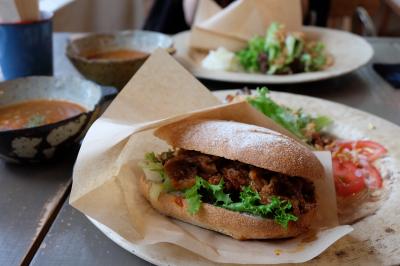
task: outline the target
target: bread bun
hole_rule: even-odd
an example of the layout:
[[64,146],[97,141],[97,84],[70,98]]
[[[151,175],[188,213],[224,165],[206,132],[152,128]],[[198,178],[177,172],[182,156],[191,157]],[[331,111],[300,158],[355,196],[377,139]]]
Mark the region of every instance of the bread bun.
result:
[[[155,136],[159,137],[172,146],[188,150],[192,150],[248,164],[290,176],[302,177],[311,180],[315,180],[324,177],[324,168],[312,151],[291,138],[271,130],[261,127],[231,121],[196,119],[189,119],[184,120],[161,127],[154,132]],[[158,187],[144,176],[140,180],[140,190],[154,208],[160,213],[201,227],[219,232],[240,240],[251,239],[277,239],[294,237],[308,230],[316,215],[316,204],[312,205],[308,211],[297,217],[297,222],[290,221],[286,229],[273,220],[233,211],[202,202],[200,209],[196,214],[192,215],[187,211],[188,207],[187,202],[182,195],[162,192],[156,197],[152,192],[159,191]]]
[[253,239],[279,239],[283,238],[294,237],[308,230],[313,219],[315,219],[316,209],[312,209],[298,218],[296,222],[290,221],[287,230],[273,220],[249,215],[232,211],[206,203],[202,203],[199,212],[193,215],[189,214],[187,210],[187,203],[185,199],[180,196],[161,192],[158,198],[149,196],[152,184],[154,184],[143,176],[140,180],[140,190],[145,197],[157,211],[165,215],[208,229],[213,230],[240,240]]
[[297,176],[306,178],[310,180],[318,179],[324,177],[324,169],[320,162],[310,149],[309,149],[290,138],[277,132],[261,127],[230,121],[195,119],[186,119],[178,122],[166,125],[156,130],[154,134],[165,141],[172,146],[190,150],[194,150],[207,154],[227,158],[225,159],[234,160],[291,176]]

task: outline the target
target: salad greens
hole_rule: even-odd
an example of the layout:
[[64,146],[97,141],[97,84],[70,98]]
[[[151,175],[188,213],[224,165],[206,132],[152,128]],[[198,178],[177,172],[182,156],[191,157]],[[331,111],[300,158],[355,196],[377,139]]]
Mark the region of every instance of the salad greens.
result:
[[264,38],[260,37],[254,37],[249,41],[248,46],[248,47],[244,49],[239,51],[236,53],[236,57],[238,60],[240,64],[246,71],[251,72],[262,72],[261,67],[260,61],[259,59],[261,55],[264,55],[266,58],[266,54],[264,54],[264,46],[265,42]]
[[260,203],[261,198],[259,194],[248,186],[242,188],[242,192],[240,194],[240,201],[236,202],[233,202],[229,194],[224,193],[224,183],[222,178],[218,185],[213,185],[196,175],[196,182],[194,186],[185,191],[185,197],[188,203],[188,210],[190,214],[194,214],[199,211],[201,204],[201,199],[205,193],[212,200],[211,204],[233,211],[246,213],[267,218],[273,218],[275,222],[286,228],[287,228],[289,221],[296,221],[297,217],[291,214],[292,206],[290,202],[285,200],[280,200],[277,196],[272,196],[268,205]]
[[229,194],[225,194],[223,190],[224,188],[224,181],[222,178],[218,185],[213,185],[208,182],[202,178],[196,175],[196,181],[195,185],[185,191],[184,195],[188,202],[188,211],[190,214],[194,214],[198,212],[200,208],[202,195],[200,194],[203,189],[213,200],[214,205],[220,206],[232,203],[232,201]]
[[267,95],[270,91],[265,87],[257,88],[257,95],[254,97],[250,96],[246,99],[251,105],[276,122],[301,139],[309,143],[310,143],[311,139],[313,133],[322,131],[321,130],[332,123],[331,119],[325,116],[319,116],[315,118],[307,114],[303,113],[301,109],[295,111],[287,107],[282,106],[278,104],[274,101]]
[[263,217],[274,217],[275,222],[279,224],[285,228],[287,228],[289,221],[297,221],[298,218],[295,215],[291,214],[292,206],[290,202],[286,200],[280,200],[278,196],[273,196],[269,199],[270,203],[266,205],[264,204],[260,204],[260,195],[249,187],[244,187],[242,192],[240,194],[240,202],[228,204],[223,206],[223,207],[234,211],[251,213],[251,214]]
[[259,72],[269,74],[289,74],[293,73],[317,71],[325,67],[328,63],[328,57],[325,51],[324,43],[312,41],[305,41],[304,34],[296,32],[290,33],[285,31],[284,25],[275,22],[270,25],[264,37],[256,36],[249,41],[247,47],[237,52],[236,57],[240,65],[248,72]]
[[[269,199],[270,203],[266,205],[260,202],[261,199],[259,194],[248,186],[242,188],[239,201],[235,202],[231,199],[230,195],[224,192],[224,182],[223,178],[216,186],[210,183],[204,179],[196,175],[196,182],[192,187],[182,191],[184,196],[187,201],[188,205],[187,211],[192,215],[197,213],[200,209],[202,201],[202,198],[207,198],[213,205],[233,211],[246,213],[266,218],[274,219],[274,221],[285,228],[287,228],[289,221],[296,221],[297,217],[292,214],[292,206],[290,202],[285,200],[281,200],[277,197],[273,196]],[[173,190],[170,180],[165,172],[161,162],[154,152],[145,154],[145,162],[142,167],[151,171],[155,172],[161,176],[163,184],[163,190],[167,192]]]
[[156,155],[154,152],[150,152],[145,154],[145,159],[142,168],[158,173],[160,175],[164,191],[172,191],[173,189],[170,178],[167,175],[164,170],[164,169],[163,165],[161,161]]
[[303,53],[301,56],[300,60],[303,64],[305,69],[305,72],[308,72],[317,71],[321,69],[325,66],[327,62],[327,58],[324,50],[325,48],[324,44],[320,42],[316,42],[318,43],[311,43],[307,44],[307,52]]

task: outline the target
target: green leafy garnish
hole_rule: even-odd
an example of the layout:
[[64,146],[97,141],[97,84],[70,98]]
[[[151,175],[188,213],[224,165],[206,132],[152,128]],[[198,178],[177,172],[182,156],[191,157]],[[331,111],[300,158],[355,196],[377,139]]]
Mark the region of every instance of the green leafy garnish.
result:
[[301,109],[296,111],[278,104],[274,101],[266,94],[270,93],[266,87],[262,87],[257,89],[257,95],[254,97],[248,97],[247,100],[251,105],[276,122],[301,139],[307,142],[311,141],[311,134],[307,134],[309,130],[315,130],[315,132],[319,132],[325,127],[331,124],[333,122],[328,117],[324,116],[313,117],[307,114],[303,113]]
[[26,128],[30,128],[40,126],[45,124],[45,116],[37,114],[35,114],[31,116],[28,121],[25,125],[24,127]]
[[287,56],[285,62],[285,64],[290,64],[297,58],[299,58],[303,50],[304,44],[304,42],[300,39],[299,38],[294,36],[295,35],[288,35],[285,42],[287,52]]
[[280,200],[277,196],[273,196],[269,199],[270,203],[266,205],[260,203],[260,195],[249,187],[244,187],[242,192],[240,194],[240,202],[228,204],[223,206],[223,207],[233,211],[244,212],[263,217],[268,218],[274,218],[275,222],[279,224],[285,228],[287,228],[289,221],[297,221],[297,217],[290,213],[292,209],[292,204],[288,201],[284,201]]
[[259,61],[259,55],[264,51],[265,39],[261,37],[253,37],[248,43],[248,47],[244,49],[239,51],[236,53],[236,57],[238,60],[240,64],[246,71],[251,72],[257,72],[261,71]]
[[308,42],[303,38],[301,34],[295,33],[289,33],[285,31],[285,27],[281,24],[274,22],[269,27],[266,32],[265,36],[257,36],[249,40],[247,47],[236,52],[236,58],[245,71],[252,72],[260,72],[270,74],[285,74],[316,71],[323,69],[327,62],[327,56],[323,43],[312,41]]
[[193,215],[199,211],[201,204],[201,196],[199,192],[199,191],[203,186],[203,179],[196,177],[196,183],[190,188],[186,190],[184,194],[188,204],[188,212]]
[[196,175],[196,183],[190,188],[186,190],[184,194],[188,204],[188,212],[193,215],[199,211],[202,201],[202,197],[206,195],[211,200],[211,204],[233,211],[246,213],[261,217],[274,219],[275,221],[286,229],[290,221],[296,221],[297,217],[291,214],[292,206],[289,201],[281,200],[275,196],[270,197],[270,203],[266,205],[260,202],[261,199],[259,194],[248,186],[243,188],[243,190],[240,194],[240,202],[233,202],[229,194],[224,193],[224,183],[222,178],[218,185],[213,185]]
[[276,59],[278,58],[282,51],[280,45],[281,47],[281,45],[278,34],[283,29],[283,25],[276,23],[272,23],[268,29],[266,34],[265,41],[264,49],[268,56],[268,60],[271,62]]
[[[238,212],[241,212],[275,220],[275,222],[286,228],[287,228],[289,221],[296,221],[297,217],[291,214],[292,206],[289,201],[281,200],[277,196],[272,196],[269,200],[269,204],[265,205],[260,202],[261,199],[259,194],[248,186],[243,188],[238,202],[233,202],[229,194],[224,192],[224,181],[223,177],[218,184],[214,185],[199,176],[195,176],[195,184],[190,188],[183,191],[188,206],[187,211],[192,215],[197,213],[200,209],[203,198],[206,198],[209,203],[219,207]],[[141,166],[159,174],[162,179],[163,186],[163,190],[167,192],[174,190],[171,184],[170,178],[166,174],[161,161],[154,152],[145,154],[145,163]]]
[[319,116],[315,118],[314,117],[313,123],[314,121],[316,131],[319,132],[324,128],[328,126],[332,123],[332,121],[329,117],[323,116]]
[[145,159],[143,165],[142,163],[142,167],[154,172],[158,173],[162,179],[163,186],[163,190],[168,191],[174,190],[173,189],[170,179],[165,172],[161,160],[159,160],[154,152],[150,152],[145,154]]
[[154,152],[150,152],[145,154],[145,167],[151,171],[153,171],[159,173],[162,177],[165,175],[164,168],[161,162],[157,157]]
[[303,64],[306,72],[316,71],[322,69],[326,63],[327,62],[327,58],[324,51],[325,47],[324,43],[318,42],[309,43],[306,48],[307,52],[306,52],[301,56],[300,60]]
[[218,185],[213,185],[208,182],[200,177],[196,175],[196,183],[190,188],[185,191],[185,197],[188,202],[188,211],[190,214],[194,214],[198,212],[200,208],[202,195],[199,193],[202,189],[211,196],[214,201],[213,203],[217,205],[222,205],[231,203],[232,201],[229,194],[224,193],[223,188],[224,190],[224,182],[222,178]]

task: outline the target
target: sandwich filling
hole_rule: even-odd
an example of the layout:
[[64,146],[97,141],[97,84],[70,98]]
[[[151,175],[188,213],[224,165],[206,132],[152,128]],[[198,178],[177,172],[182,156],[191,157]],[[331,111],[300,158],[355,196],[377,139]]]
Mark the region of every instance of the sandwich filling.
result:
[[150,153],[146,155],[144,169],[158,173],[159,179],[151,179],[160,183],[164,192],[174,193],[183,197],[187,200],[189,214],[194,214],[198,212],[202,202],[212,204],[229,210],[272,219],[284,227],[288,226],[289,221],[296,221],[298,217],[316,207],[315,189],[313,183],[301,177],[294,177],[274,172],[237,161],[231,160],[216,156],[204,154],[200,152],[182,149],[158,154]]

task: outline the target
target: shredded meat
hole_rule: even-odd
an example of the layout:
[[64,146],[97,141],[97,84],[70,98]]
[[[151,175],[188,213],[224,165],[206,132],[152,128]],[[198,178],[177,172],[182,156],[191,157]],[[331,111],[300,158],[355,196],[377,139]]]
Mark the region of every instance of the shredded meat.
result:
[[207,155],[199,152],[180,149],[167,156],[161,155],[160,157],[167,158],[163,162],[165,171],[171,180],[172,185],[175,189],[180,190],[192,187],[195,182],[195,177],[199,176],[205,179],[212,184],[218,184],[223,179],[225,183],[225,192],[237,197],[244,186],[249,186],[254,190],[258,192],[261,198],[261,203],[268,204],[271,196],[278,196],[291,202],[294,214],[300,214],[306,212],[316,204],[313,183],[300,177],[292,177],[253,166],[241,162],[229,160],[221,157]]
[[249,181],[248,176],[248,166],[244,164],[226,160],[229,162],[223,164],[221,168],[222,175],[226,184],[226,189],[229,191],[233,190],[238,191],[240,191],[241,187],[244,186],[248,185]]
[[314,132],[311,136],[311,144],[318,150],[330,150],[325,148],[330,145],[334,142],[335,138],[334,137],[327,134],[326,133]]
[[197,173],[197,168],[195,164],[189,162],[182,156],[177,156],[165,161],[164,168],[168,176],[170,177],[172,185],[175,189],[181,190],[184,189],[189,188],[195,184],[195,177]]

